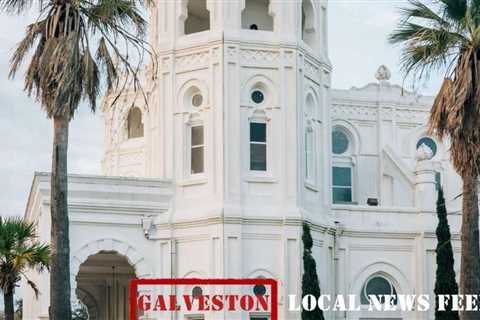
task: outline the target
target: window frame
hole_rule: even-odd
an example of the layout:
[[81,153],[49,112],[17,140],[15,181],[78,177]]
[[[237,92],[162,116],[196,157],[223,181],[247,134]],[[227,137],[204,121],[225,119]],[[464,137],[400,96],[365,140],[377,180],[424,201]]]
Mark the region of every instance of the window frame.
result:
[[181,15],[180,13],[178,23],[179,21],[179,29],[180,33],[179,36],[189,36],[206,33],[212,31],[212,13],[209,8],[208,0],[201,0],[205,2],[205,8],[208,13],[208,28],[203,30],[192,32],[187,32],[187,21],[191,16],[188,7],[191,1],[199,1],[197,0],[183,0],[179,2]]
[[[206,173],[206,157],[207,143],[205,126],[202,121],[196,121],[198,122],[191,123],[187,125],[187,141],[186,164],[185,169],[186,177],[193,178],[201,178],[205,177]],[[193,154],[192,150],[196,148],[203,148],[203,172],[193,173],[192,163],[193,161]],[[193,129],[196,127],[202,127],[203,139],[203,144],[196,145],[192,145],[192,141]]]
[[316,144],[317,140],[316,137],[316,133],[313,127],[307,121],[305,129],[304,140],[304,155],[305,159],[304,166],[305,164],[304,173],[304,177],[306,185],[315,188],[317,187],[317,149]]
[[[357,201],[357,193],[356,195],[357,187],[356,156],[357,152],[356,145],[357,141],[354,137],[352,130],[342,125],[333,125],[330,133],[331,145],[330,151],[332,156],[331,172],[330,172],[332,176],[331,181],[331,200],[333,205],[354,205],[358,204]],[[333,171],[335,167],[344,168],[349,168],[351,175],[351,202],[334,202],[334,187],[342,187],[340,186],[334,186],[333,179]],[[337,154],[333,152],[333,133],[336,131],[340,132],[345,135],[348,140],[348,146],[346,150],[341,154]]]
[[[248,122],[248,172],[258,175],[265,174],[270,172],[269,159],[269,151],[268,126],[267,122],[259,119],[253,119]],[[252,145],[265,145],[265,170],[256,170],[252,169]],[[265,142],[255,141],[252,140],[251,129],[252,124],[263,124],[265,127]]]
[[389,278],[384,276],[381,274],[374,274],[367,278],[367,279],[363,284],[360,295],[360,305],[363,306],[367,306],[370,304],[364,304],[362,300],[365,299],[369,301],[369,296],[367,290],[367,286],[370,281],[376,278],[380,278],[384,280],[389,284],[390,288],[390,295],[396,295],[397,297],[397,304],[395,305],[398,305],[398,291],[394,284]]
[[[354,191],[354,177],[353,166],[347,164],[335,163],[332,166],[332,190],[331,188],[332,202],[334,204],[352,204],[355,202]],[[346,186],[334,185],[334,169],[336,168],[342,168],[349,169],[350,171],[350,187]],[[334,197],[334,189],[348,189],[350,190],[350,194],[351,200],[350,202],[347,201],[335,202]]]
[[[128,140],[141,139],[145,137],[145,132],[144,115],[141,108],[136,106],[132,106],[134,107],[129,108],[127,115],[126,122],[126,140]],[[138,110],[140,118],[139,120],[140,122],[141,131],[141,135],[139,136],[132,136],[130,135],[131,131],[131,121],[130,123],[131,117],[133,112]]]
[[275,15],[272,11],[272,0],[267,0],[267,12],[266,10],[267,19],[271,20],[271,30],[268,28],[263,28],[258,21],[257,21],[252,24],[256,24],[258,29],[250,29],[252,23],[247,23],[245,14],[246,15],[248,8],[247,9],[249,0],[243,0],[243,7],[240,13],[240,26],[239,26],[241,31],[254,32],[265,32],[272,33],[276,32],[276,19]]

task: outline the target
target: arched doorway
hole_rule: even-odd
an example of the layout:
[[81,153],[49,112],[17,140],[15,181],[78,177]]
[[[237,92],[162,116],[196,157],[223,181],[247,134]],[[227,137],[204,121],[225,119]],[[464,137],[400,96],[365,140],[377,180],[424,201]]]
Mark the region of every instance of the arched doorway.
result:
[[96,254],[90,256],[81,264],[76,277],[77,288],[76,293],[78,298],[88,310],[89,320],[125,320],[129,319],[129,286],[130,280],[136,278],[134,267],[129,262],[125,256],[119,254],[115,251],[101,251]]

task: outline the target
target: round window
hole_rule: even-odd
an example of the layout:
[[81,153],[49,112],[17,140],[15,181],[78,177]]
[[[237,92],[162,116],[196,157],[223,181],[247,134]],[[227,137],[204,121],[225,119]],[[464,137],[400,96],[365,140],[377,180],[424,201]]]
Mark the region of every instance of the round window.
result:
[[349,140],[346,134],[340,131],[333,131],[332,136],[332,152],[335,154],[342,154],[346,152],[348,150],[349,146]]
[[263,92],[259,90],[256,90],[252,92],[251,97],[252,101],[257,104],[259,104],[263,102],[264,100],[264,96]]
[[258,284],[253,287],[253,293],[257,296],[262,296],[266,294],[266,287],[262,284]]
[[362,291],[361,302],[363,304],[369,304],[370,299],[369,296],[378,296],[381,303],[385,303],[385,295],[393,296],[393,303],[396,304],[398,299],[396,298],[397,294],[395,289],[393,285],[389,281],[383,277],[379,276],[376,276],[369,279],[364,286]]
[[195,286],[192,290],[192,294],[193,298],[197,298],[203,295],[203,291],[201,287],[197,286]]
[[198,94],[194,94],[192,98],[192,105],[195,107],[200,107],[202,105],[203,101],[203,96],[201,94],[197,93]]
[[417,143],[416,147],[417,149],[422,145],[426,145],[432,152],[432,157],[434,157],[436,155],[437,151],[437,145],[435,141],[431,138],[427,137],[422,137]]

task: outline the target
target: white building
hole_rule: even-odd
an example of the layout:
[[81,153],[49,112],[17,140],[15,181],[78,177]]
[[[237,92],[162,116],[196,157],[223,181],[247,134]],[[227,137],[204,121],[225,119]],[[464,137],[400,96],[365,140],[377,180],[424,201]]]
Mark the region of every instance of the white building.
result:
[[[314,239],[314,251],[323,293],[356,294],[361,304],[365,293],[433,293],[435,267],[436,187],[440,184],[445,188],[456,255],[459,251],[459,203],[452,201],[459,192],[460,180],[451,168],[445,146],[426,135],[426,125],[432,98],[418,96],[390,83],[388,69],[381,67],[376,74],[377,81],[362,88],[335,90],[330,88],[331,65],[328,59],[327,22],[327,2],[317,0],[289,1],[247,0],[215,1],[205,0],[159,0],[151,15],[151,39],[158,53],[158,74],[146,87],[149,97],[148,107],[139,95],[127,91],[112,109],[108,96],[104,102],[105,138],[104,176],[70,176],[71,291],[88,307],[90,319],[117,320],[128,318],[128,280],[134,278],[276,278],[280,284],[280,319],[299,319],[299,314],[287,312],[286,294],[301,294],[302,258],[301,230],[303,221],[311,223]],[[49,200],[49,174],[36,173],[25,216],[38,223],[41,240],[48,241],[50,233]],[[40,286],[41,294],[37,300],[28,288],[24,288],[24,320],[48,319],[49,274],[32,274],[30,278]],[[362,312],[326,312],[327,319],[433,319],[433,313],[403,312],[383,314]],[[178,319],[212,319],[212,314],[179,314]],[[269,315],[242,313],[241,319],[269,319]]]

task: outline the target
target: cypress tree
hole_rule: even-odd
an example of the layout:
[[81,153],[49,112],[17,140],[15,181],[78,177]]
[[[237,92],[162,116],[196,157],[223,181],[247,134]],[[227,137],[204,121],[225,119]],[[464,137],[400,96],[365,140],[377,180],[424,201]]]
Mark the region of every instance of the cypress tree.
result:
[[[312,252],[313,240],[311,234],[309,224],[303,223],[303,233],[302,238],[304,250],[303,253],[303,257],[304,271],[302,281],[302,297],[307,295],[311,295],[315,297],[318,301],[320,294],[320,289],[319,282],[316,269],[316,262],[312,256]],[[302,320],[324,320],[323,311],[317,306],[313,311],[302,310],[301,317]]]
[[458,294],[458,286],[455,277],[453,247],[452,249],[450,229],[447,218],[447,213],[443,191],[440,187],[438,194],[437,207],[438,225],[436,230],[436,234],[438,242],[436,249],[436,260],[437,266],[435,287],[434,291],[436,298],[435,320],[459,320],[459,315],[457,311],[452,311],[452,306],[450,302],[446,307],[446,311],[438,311],[438,301],[437,296],[441,294],[448,295],[454,295]]

